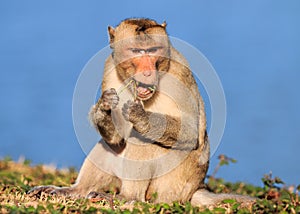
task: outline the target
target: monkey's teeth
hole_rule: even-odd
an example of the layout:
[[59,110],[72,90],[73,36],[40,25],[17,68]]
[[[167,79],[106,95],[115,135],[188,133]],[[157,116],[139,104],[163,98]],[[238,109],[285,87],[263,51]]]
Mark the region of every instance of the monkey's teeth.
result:
[[140,87],[136,90],[138,90],[138,93],[143,94],[147,94],[145,93],[149,92],[149,90],[145,88]]
[[149,89],[141,87],[138,87],[137,90],[137,95],[142,98],[145,98],[149,96],[149,95],[153,92],[149,90]]

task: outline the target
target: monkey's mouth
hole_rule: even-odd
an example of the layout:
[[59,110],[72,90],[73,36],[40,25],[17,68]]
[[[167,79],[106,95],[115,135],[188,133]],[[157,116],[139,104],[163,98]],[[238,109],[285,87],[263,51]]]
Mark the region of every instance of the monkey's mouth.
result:
[[156,90],[156,85],[147,84],[134,80],[135,84],[135,94],[138,99],[143,100],[147,100],[151,98],[155,92]]

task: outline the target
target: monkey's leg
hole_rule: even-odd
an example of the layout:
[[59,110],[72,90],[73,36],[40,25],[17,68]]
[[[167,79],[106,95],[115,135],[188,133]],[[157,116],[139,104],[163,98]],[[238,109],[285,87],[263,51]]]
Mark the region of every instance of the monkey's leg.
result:
[[80,171],[77,179],[75,184],[70,188],[73,188],[76,193],[85,197],[92,192],[101,192],[114,191],[118,192],[120,188],[121,184],[120,180],[114,175],[113,170],[114,166],[112,161],[111,163],[109,156],[110,153],[105,146],[105,142],[102,140],[101,142],[97,143],[85,160]]
[[[162,203],[160,202],[171,203],[177,201],[183,203],[187,202],[191,197],[193,192],[198,188],[198,183],[200,182],[195,182],[195,180],[190,181],[186,178],[182,179],[183,175],[180,176],[179,173],[174,171],[171,172],[161,177],[152,180],[148,190],[146,198],[156,203]],[[153,198],[154,193],[155,194],[157,195]]]
[[[87,197],[89,193],[94,192],[100,192],[104,193],[108,191],[117,191],[121,188],[121,183],[119,179],[115,176],[114,176],[112,172],[103,170],[101,167],[102,161],[107,158],[107,153],[109,153],[103,145],[104,141],[97,143],[85,160],[82,166],[75,184],[70,187],[43,186],[39,186],[34,188],[27,193],[31,196],[37,196],[44,192],[51,194],[61,195],[73,197]],[[107,160],[105,168],[113,168],[113,165],[109,166],[109,162]]]
[[178,150],[174,152],[168,157],[157,160],[157,166],[166,165],[167,162],[169,166],[175,161],[175,168],[166,168],[164,169],[160,168],[156,168],[155,178],[151,180],[151,183],[147,192],[147,198],[151,198],[154,193],[157,193],[154,202],[158,203],[162,202],[166,202],[171,203],[175,201],[179,202],[184,203],[188,201],[192,198],[193,193],[203,184],[208,166],[208,161],[200,166],[198,159],[198,153],[203,150],[199,147],[198,150],[195,150],[190,153],[182,154],[184,152]]
[[142,201],[144,202],[146,198],[146,192],[149,185],[149,181],[147,180],[136,181],[132,180],[122,180],[122,185],[120,193],[120,196],[124,198],[128,201],[134,200],[138,201]]

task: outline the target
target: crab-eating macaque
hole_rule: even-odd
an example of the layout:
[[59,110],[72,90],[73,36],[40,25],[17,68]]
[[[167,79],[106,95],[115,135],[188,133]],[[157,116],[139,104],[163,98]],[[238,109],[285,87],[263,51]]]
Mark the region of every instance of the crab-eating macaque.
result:
[[186,60],[171,44],[166,31],[166,23],[161,24],[149,19],[128,19],[121,22],[116,28],[108,27],[111,48],[113,53],[106,60],[102,85],[102,95],[92,108],[89,115],[92,123],[102,136],[102,140],[97,143],[84,162],[76,182],[72,187],[43,186],[34,188],[30,193],[37,194],[43,191],[49,193],[67,195],[75,197],[93,197],[111,190],[116,191],[119,196],[127,200],[162,202],[169,203],[175,201],[181,202],[192,201],[193,205],[207,205],[221,200],[228,195],[218,196],[203,189],[205,178],[209,163],[209,145],[206,130],[206,119],[203,101],[192,73]]

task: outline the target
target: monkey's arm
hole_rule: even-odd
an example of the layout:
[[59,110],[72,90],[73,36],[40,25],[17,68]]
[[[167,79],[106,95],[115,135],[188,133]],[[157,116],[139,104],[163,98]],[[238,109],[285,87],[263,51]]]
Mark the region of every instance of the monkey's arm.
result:
[[196,149],[198,146],[198,126],[190,123],[181,121],[181,119],[169,115],[165,115],[158,113],[154,113],[144,110],[142,104],[130,101],[128,101],[122,108],[124,118],[132,123],[134,129],[144,137],[154,141],[164,147],[172,148],[177,149]]
[[118,97],[116,92],[115,89],[111,88],[103,92],[102,96],[101,97],[98,101],[92,108],[89,114],[89,117],[95,128],[98,130],[105,141],[110,144],[120,144],[123,139],[118,133],[112,119],[111,112],[112,109],[115,108],[119,101],[119,97]]

